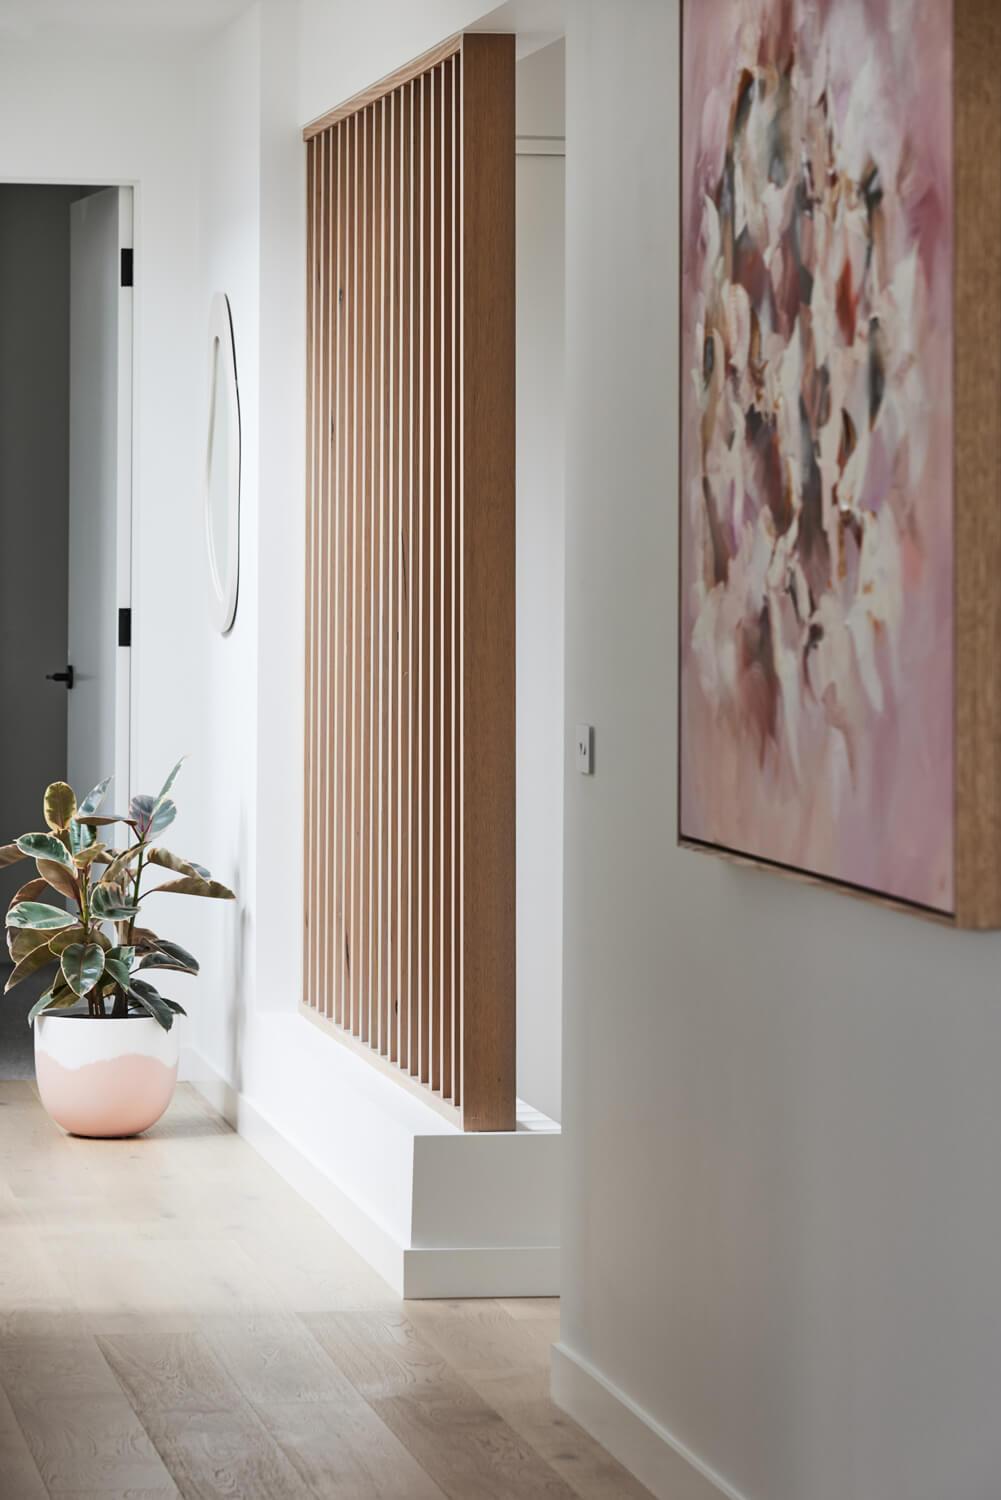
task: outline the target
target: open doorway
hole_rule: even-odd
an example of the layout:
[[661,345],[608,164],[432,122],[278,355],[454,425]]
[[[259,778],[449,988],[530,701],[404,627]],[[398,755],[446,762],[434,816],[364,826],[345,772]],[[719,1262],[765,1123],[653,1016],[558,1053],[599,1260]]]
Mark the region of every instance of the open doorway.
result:
[[[81,797],[100,779],[113,773],[118,799],[128,799],[131,612],[132,323],[132,189],[0,183],[0,699],[6,731],[0,738],[0,844],[43,827],[42,793],[48,782],[67,779]],[[41,990],[29,979],[0,1005],[0,1078],[32,1076],[31,1039],[25,1015]],[[14,892],[36,873],[27,861],[0,871],[0,898],[5,909]]]

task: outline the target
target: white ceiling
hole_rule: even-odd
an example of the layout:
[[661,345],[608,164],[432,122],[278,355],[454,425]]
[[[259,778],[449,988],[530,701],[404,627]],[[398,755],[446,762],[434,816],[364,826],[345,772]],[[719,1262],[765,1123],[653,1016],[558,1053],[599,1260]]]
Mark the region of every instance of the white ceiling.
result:
[[149,41],[184,46],[218,29],[247,7],[251,0],[0,0],[0,44],[13,43],[52,45],[62,50],[75,44],[96,43],[116,50]]

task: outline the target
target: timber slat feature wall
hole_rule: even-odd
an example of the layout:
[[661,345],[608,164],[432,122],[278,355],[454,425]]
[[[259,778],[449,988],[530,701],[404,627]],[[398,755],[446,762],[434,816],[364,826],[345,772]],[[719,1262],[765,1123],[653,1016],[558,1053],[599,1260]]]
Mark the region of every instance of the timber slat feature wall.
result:
[[455,1109],[467,1130],[514,1128],[515,1066],[514,42],[510,35],[462,35],[307,128],[307,317],[308,321],[304,1003],[311,1012]]

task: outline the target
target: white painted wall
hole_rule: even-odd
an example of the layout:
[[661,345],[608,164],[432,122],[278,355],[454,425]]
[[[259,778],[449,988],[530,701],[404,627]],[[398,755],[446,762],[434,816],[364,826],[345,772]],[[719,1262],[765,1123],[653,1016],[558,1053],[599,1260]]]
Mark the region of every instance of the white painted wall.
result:
[[596,723],[597,776],[585,782],[566,761],[564,1104],[565,1189],[562,1342],[751,1500],[992,1500],[1001,1476],[1001,1288],[996,1268],[1001,1237],[1000,938],[958,934],[763,874],[739,871],[675,848],[677,317],[678,0],[576,0],[568,33],[568,352],[567,719]]
[[[0,56],[0,181],[136,184],[136,344],[134,428],[134,593],[133,770],[137,786],[155,789],[178,753],[194,752],[180,795],[176,847],[196,849],[208,812],[203,725],[208,685],[201,668],[205,645],[201,576],[197,430],[202,359],[196,334],[198,221],[196,113],[190,108],[195,80],[191,62],[175,56],[162,60],[154,47],[125,66],[108,58],[104,48],[79,45],[70,57],[27,35],[23,42],[7,35]],[[201,929],[193,907],[180,901],[172,910],[171,933],[198,952]],[[183,1002],[190,997],[190,982],[180,981],[175,995]],[[117,788],[117,799],[125,800],[127,788]]]
[[[517,1082],[519,1096],[555,1120],[561,1119],[560,1048],[562,978],[564,497],[564,400],[565,334],[564,158],[561,154],[532,155],[519,148],[516,179],[517,369]],[[562,137],[564,130],[564,45],[560,41],[523,57],[517,64],[517,129],[520,137]]]

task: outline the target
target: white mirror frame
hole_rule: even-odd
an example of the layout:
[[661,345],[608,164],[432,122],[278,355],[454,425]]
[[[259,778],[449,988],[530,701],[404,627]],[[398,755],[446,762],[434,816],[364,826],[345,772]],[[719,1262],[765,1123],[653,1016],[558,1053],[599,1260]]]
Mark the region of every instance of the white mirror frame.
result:
[[[239,394],[231,311],[228,296],[217,292],[212,299],[209,322],[209,364],[208,427],[206,447],[204,516],[211,589],[213,619],[222,634],[228,634],[236,616],[239,582],[241,432]],[[212,459],[216,425],[215,394],[215,363],[217,356],[222,362],[222,388],[228,407],[226,430],[229,450],[227,457],[228,489],[225,521],[227,532],[224,566],[221,570],[214,543],[211,484]]]

